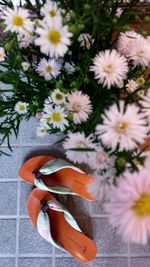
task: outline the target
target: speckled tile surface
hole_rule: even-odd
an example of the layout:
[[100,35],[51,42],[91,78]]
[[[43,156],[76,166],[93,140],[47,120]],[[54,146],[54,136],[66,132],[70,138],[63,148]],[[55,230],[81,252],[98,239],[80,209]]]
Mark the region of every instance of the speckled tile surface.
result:
[[[52,146],[58,137],[55,135],[42,139],[36,137],[35,128],[36,130],[36,122],[33,118],[31,121],[22,123],[19,137],[17,141],[12,136],[12,143],[14,151],[12,157],[8,157],[4,156],[0,157],[0,267],[81,267],[85,266],[90,267],[150,267],[150,244],[144,247],[126,244],[122,242],[115,232],[111,228],[105,215],[99,204],[100,203],[91,203],[76,197],[72,197],[68,196],[62,199],[63,203],[67,206],[70,211],[75,217],[84,232],[95,239],[98,249],[97,258],[89,264],[84,265],[77,262],[70,256],[61,252],[53,247],[41,238],[29,222],[26,209],[26,203],[29,193],[32,189],[32,187],[19,179],[18,174],[18,168],[26,158],[43,153],[64,157],[60,147]],[[3,146],[3,150],[8,151],[5,143]]]

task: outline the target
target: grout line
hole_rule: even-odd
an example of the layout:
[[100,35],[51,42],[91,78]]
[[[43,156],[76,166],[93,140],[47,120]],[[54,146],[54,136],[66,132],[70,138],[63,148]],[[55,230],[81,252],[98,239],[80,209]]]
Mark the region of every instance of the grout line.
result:
[[[21,147],[27,147],[34,148],[44,146],[49,147],[51,146],[47,144],[49,143],[35,143],[37,144],[33,143],[25,143],[27,144],[22,144]],[[19,145],[12,145],[13,148],[19,148]],[[3,145],[0,147],[4,148],[8,148],[8,146],[7,145]],[[54,147],[55,144],[52,144],[51,147]]]
[[[92,218],[92,204],[93,203],[89,202],[89,210],[90,218]],[[89,263],[90,267],[93,267],[93,261],[92,261]]]
[[0,254],[0,258],[15,258],[15,254]]
[[55,267],[55,247],[53,245],[52,250],[52,267]]
[[0,220],[5,220],[8,219],[6,220],[16,219],[16,215],[0,215]]
[[5,178],[0,178],[0,183],[9,182],[17,182],[18,180],[18,178],[13,178],[15,179],[9,178],[11,179],[7,178],[9,179]]
[[[19,148],[19,144],[11,144],[11,147],[14,148]],[[8,150],[8,148],[7,144],[2,144],[1,147],[3,148],[7,148]]]
[[14,215],[0,215],[0,220],[7,219],[9,220],[14,219],[20,218],[21,219],[28,219],[28,215],[18,215],[20,216]]
[[[18,254],[18,257],[21,258],[51,258],[53,257],[53,253],[51,254],[34,254],[30,253],[32,254]],[[128,255],[126,254],[98,254],[97,253],[96,258],[128,258]],[[131,257],[134,258],[150,258],[150,255],[148,254],[132,254]],[[15,258],[16,256],[16,254],[0,254],[0,258]],[[55,254],[55,258],[61,258],[59,257],[66,258],[73,258],[73,257],[67,254]]]
[[128,267],[131,267],[131,262],[130,249],[130,243],[128,241],[127,245],[128,253]]
[[[16,254],[15,267],[18,267],[18,263],[19,247],[19,228],[20,224],[19,226],[20,220],[19,216],[20,210],[20,194],[21,188],[20,179],[18,179],[18,185],[17,200],[17,207],[16,222]],[[19,167],[20,169],[21,161],[21,141],[19,138]]]
[[19,254],[18,257],[21,258],[52,258],[53,254],[34,254],[30,253],[32,254]]

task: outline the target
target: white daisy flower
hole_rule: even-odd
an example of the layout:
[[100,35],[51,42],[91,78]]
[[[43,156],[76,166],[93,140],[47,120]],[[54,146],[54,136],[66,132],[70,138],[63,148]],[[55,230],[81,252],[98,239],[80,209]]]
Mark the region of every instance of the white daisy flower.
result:
[[45,99],[44,103],[44,107],[43,112],[49,114],[51,111],[53,107],[53,102],[51,96],[50,96],[46,99]]
[[6,61],[5,60],[6,56],[5,51],[3,47],[0,47],[0,62]]
[[72,35],[73,34],[68,31],[68,26],[63,26],[57,18],[52,20],[50,19],[46,21],[44,20],[40,22],[40,25],[41,26],[37,27],[36,33],[40,35],[37,39],[36,37],[35,44],[41,47],[41,52],[45,54],[51,56],[49,57],[54,57],[58,58],[59,57],[63,57],[66,53],[71,42],[70,38]]
[[34,36],[32,32],[27,32],[22,36],[19,35],[17,36],[18,40],[20,49],[21,48],[26,48],[30,46],[30,44],[32,44],[34,40],[35,37]]
[[41,125],[40,124],[37,128],[37,136],[40,137],[44,137],[47,133],[47,128],[45,126]]
[[25,61],[21,63],[22,68],[25,72],[26,71],[29,69],[30,65],[30,63],[29,63]]
[[8,7],[7,6],[5,10],[3,10],[4,16],[3,14],[2,19],[4,19],[4,23],[6,24],[6,28],[5,31],[9,31],[18,33],[21,35],[27,34],[25,33],[27,32],[31,32],[33,29],[33,24],[31,20],[29,18],[29,13],[27,10],[17,6],[14,6],[14,9],[12,9]]
[[117,51],[113,49],[112,51],[108,50],[103,51],[98,54],[97,55],[93,61],[94,65],[91,67],[91,71],[94,71],[95,75],[95,78],[98,79],[99,83],[103,84],[103,85],[108,87],[109,90],[110,88],[110,87],[118,84],[126,78],[128,70],[128,66],[126,58],[118,53]]
[[143,168],[138,172],[133,173],[127,172],[124,174],[122,179],[119,179],[118,185],[111,190],[110,200],[105,206],[105,211],[107,212],[109,220],[112,226],[118,229],[118,232],[122,237],[125,242],[129,241],[138,244],[146,245],[150,236],[150,225],[149,227],[150,221],[150,181],[149,170]]
[[[69,132],[66,139],[63,144],[63,146],[65,150],[66,155],[68,159],[75,163],[87,163],[88,158],[88,154],[87,151],[82,151],[74,150],[75,149],[93,149],[94,147],[94,143],[93,145],[92,141],[90,137],[85,137],[85,134],[82,132],[81,134],[80,132],[74,133]],[[73,150],[71,150],[72,148]]]
[[19,115],[26,114],[28,112],[28,108],[29,104],[28,103],[19,101],[20,102],[17,102],[15,106],[15,110]]
[[52,92],[51,97],[51,98],[54,104],[59,105],[67,103],[66,102],[66,95],[59,90],[60,89],[56,89]]
[[129,82],[126,84],[126,90],[130,93],[131,93],[135,92],[138,88],[139,86],[137,82],[132,79],[127,81]]
[[88,161],[87,161],[90,167],[94,170],[102,170],[107,169],[113,167],[114,167],[115,163],[115,158],[113,156],[109,156],[109,154],[105,152],[101,145],[97,146],[96,145],[95,151],[92,151],[88,153]]
[[62,20],[61,15],[61,11],[58,7],[58,4],[55,2],[53,2],[49,0],[47,0],[43,7],[41,9],[41,15],[43,15],[45,17],[55,18],[56,17],[60,19],[60,21]]
[[46,81],[47,80],[51,80],[53,78],[57,78],[60,73],[61,68],[61,64],[54,59],[52,59],[46,60],[44,57],[39,63],[37,67],[37,71],[39,74],[39,75],[44,77]]
[[75,63],[71,62],[72,63],[66,62],[64,66],[65,71],[69,74],[73,74],[74,73],[76,69],[74,64]]
[[52,124],[54,128],[58,128],[62,131],[65,130],[66,126],[68,126],[68,120],[65,118],[67,118],[67,114],[65,112],[64,108],[63,108],[59,106],[55,106],[55,108],[52,108],[49,114],[51,118],[51,124]]
[[127,150],[126,151],[135,149],[138,145],[143,143],[146,136],[148,130],[146,126],[146,122],[143,115],[140,110],[136,105],[132,104],[130,104],[126,106],[125,105],[124,101],[120,101],[118,107],[117,104],[113,104],[105,113],[102,117],[103,119],[103,124],[99,125],[97,125],[96,131],[98,136],[105,146],[111,148],[114,150],[119,146],[120,151],[125,150]]
[[148,117],[148,118],[150,122],[150,88],[147,89],[147,93],[144,97],[143,95],[141,102],[140,100],[140,103],[142,107],[142,111],[144,114],[144,115]]
[[40,121],[41,125],[45,127],[45,128],[49,128],[49,124],[51,123],[51,115],[43,113],[40,119]]
[[148,67],[150,64],[150,46],[145,39],[140,39],[136,40],[130,49],[128,53],[128,57],[133,61],[133,65],[136,66],[138,66],[139,65]]
[[80,43],[81,47],[86,47],[84,48],[90,49],[91,46],[94,42],[94,40],[90,34],[86,33],[82,33],[82,35],[81,33],[78,39],[78,40]]
[[83,122],[87,121],[87,120],[92,112],[92,105],[90,99],[88,95],[84,94],[80,91],[75,91],[77,92],[74,92],[67,94],[67,100],[66,107],[68,111],[72,112],[73,116],[73,121],[75,124],[79,124]]
[[134,31],[128,31],[120,33],[120,35],[118,40],[117,47],[118,51],[119,51],[124,54],[127,55],[131,47],[135,45],[136,40],[143,39],[141,40],[145,39],[139,34],[138,34]]

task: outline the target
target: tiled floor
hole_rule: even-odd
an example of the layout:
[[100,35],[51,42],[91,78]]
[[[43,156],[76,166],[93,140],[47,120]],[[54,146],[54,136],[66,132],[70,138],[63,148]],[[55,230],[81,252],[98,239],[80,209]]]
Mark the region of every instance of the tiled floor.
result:
[[[57,156],[63,156],[63,155],[59,147],[52,146],[58,137],[56,136],[52,136],[42,139],[36,138],[35,130],[36,126],[35,119],[22,124],[19,138],[16,140],[12,136],[12,141],[14,152],[11,157],[0,156],[0,267],[70,267],[79,267],[83,266],[98,267],[150,267],[150,244],[145,247],[135,246],[123,243],[109,225],[106,217],[98,203],[90,203],[75,197],[67,197],[63,200],[68,208],[75,217],[79,223],[84,232],[88,233],[88,235],[94,238],[98,248],[97,258],[91,263],[86,265],[78,263],[71,257],[61,252],[53,247],[39,236],[36,231],[29,222],[26,210],[26,201],[29,193],[32,187],[19,179],[17,175],[18,169],[25,158],[31,155],[36,155],[41,153],[54,154]],[[7,151],[6,145],[2,148]]]

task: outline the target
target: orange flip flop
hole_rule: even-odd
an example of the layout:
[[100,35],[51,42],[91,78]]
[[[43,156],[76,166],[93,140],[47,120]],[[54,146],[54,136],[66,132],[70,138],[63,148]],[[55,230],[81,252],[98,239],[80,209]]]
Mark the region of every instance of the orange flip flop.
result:
[[78,195],[88,200],[95,201],[95,197],[91,195],[88,191],[88,186],[94,181],[93,177],[85,173],[80,169],[74,166],[68,162],[62,159],[57,159],[51,156],[43,155],[41,156],[37,156],[30,159],[25,162],[21,167],[19,171],[19,176],[24,180],[32,185],[36,185],[39,189],[48,191],[53,193],[64,194]]
[[70,253],[74,257],[80,262],[85,263],[91,261],[96,255],[96,244],[90,238],[83,234],[81,230],[73,217],[65,207],[59,202],[48,192],[36,188],[32,190],[29,196],[27,203],[28,214],[30,219],[32,223],[37,229],[40,235],[46,240],[64,252]]

